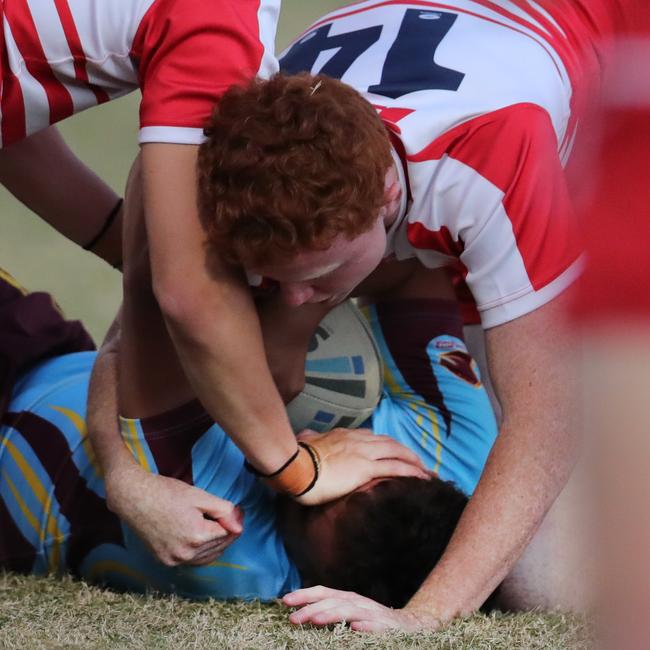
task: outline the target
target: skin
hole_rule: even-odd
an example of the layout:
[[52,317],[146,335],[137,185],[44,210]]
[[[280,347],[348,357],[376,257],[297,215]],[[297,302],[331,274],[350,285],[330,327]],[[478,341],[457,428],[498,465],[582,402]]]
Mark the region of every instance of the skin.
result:
[[[63,235],[82,246],[91,241],[104,225],[105,219],[113,209],[119,198],[113,190],[80,161],[68,147],[56,128],[50,127],[8,147],[0,149],[0,182],[19,200]],[[93,249],[94,253],[112,265],[121,263],[121,225],[122,215],[120,211],[105,234]],[[75,192],[67,191],[74,186]]]

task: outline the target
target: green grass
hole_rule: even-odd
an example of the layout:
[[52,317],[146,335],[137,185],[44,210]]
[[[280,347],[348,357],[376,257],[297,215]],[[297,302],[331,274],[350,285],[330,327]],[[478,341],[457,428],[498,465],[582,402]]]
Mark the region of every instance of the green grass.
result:
[[167,648],[224,649],[233,650],[256,649],[377,649],[431,648],[443,650],[537,650],[581,650],[589,647],[584,625],[580,619],[560,614],[479,615],[460,621],[436,633],[368,635],[353,632],[341,625],[326,629],[298,628],[287,623],[287,609],[277,604],[204,602],[198,603],[175,598],[113,593],[70,580],[49,579],[0,574],[0,647],[4,649],[69,648]]

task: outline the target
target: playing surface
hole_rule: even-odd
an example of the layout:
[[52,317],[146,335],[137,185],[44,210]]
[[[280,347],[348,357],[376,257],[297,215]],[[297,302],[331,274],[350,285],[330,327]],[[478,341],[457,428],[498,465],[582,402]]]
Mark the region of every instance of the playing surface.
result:
[[[175,599],[119,595],[66,581],[0,575],[0,648],[150,648],[305,648],[442,648],[451,650],[542,649],[587,648],[579,620],[567,616],[531,614],[490,618],[476,616],[435,635],[403,635],[378,638],[361,636],[340,628],[329,630],[298,630],[289,626],[283,609],[273,606],[220,603],[197,604]],[[70,317],[82,318],[99,343],[120,301],[120,275],[53,232],[0,188],[0,266],[10,270],[25,286],[52,292]],[[59,127],[78,154],[120,193],[137,150],[137,96],[133,95],[81,114]],[[281,47],[311,19],[346,2],[285,0],[278,41]]]
[[389,634],[378,637],[358,634],[339,626],[323,629],[290,627],[286,620],[286,611],[281,606],[237,603],[194,603],[173,598],[160,598],[115,594],[71,582],[0,575],[0,649],[45,648],[126,648],[133,650],[144,648],[171,649],[189,648],[218,650],[339,649],[405,650],[411,648],[427,648],[433,650],[584,650],[589,647],[584,630],[578,620],[566,616],[530,614],[491,617],[475,616],[434,634]]

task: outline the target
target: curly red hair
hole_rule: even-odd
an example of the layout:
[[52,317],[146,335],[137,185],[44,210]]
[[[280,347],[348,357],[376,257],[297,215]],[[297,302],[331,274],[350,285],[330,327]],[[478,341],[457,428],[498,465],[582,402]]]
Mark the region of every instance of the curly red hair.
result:
[[301,251],[326,249],[340,233],[351,239],[371,228],[384,202],[384,179],[392,161],[388,134],[376,111],[352,88],[328,76],[304,74],[292,75],[278,74],[268,80],[254,80],[245,87],[231,87],[220,100],[205,131],[207,138],[200,148],[198,165],[200,210],[209,241],[226,260],[241,264],[253,264],[294,255]]

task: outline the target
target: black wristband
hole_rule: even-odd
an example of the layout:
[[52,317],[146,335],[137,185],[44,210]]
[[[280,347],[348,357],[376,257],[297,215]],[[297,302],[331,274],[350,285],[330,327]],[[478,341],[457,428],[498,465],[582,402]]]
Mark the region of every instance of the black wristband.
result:
[[120,198],[110,212],[107,217],[101,229],[86,245],[82,246],[83,250],[91,251],[106,233],[113,223],[123,204],[123,198]]
[[299,453],[300,449],[300,442],[294,454],[278,469],[274,472],[270,474],[264,474],[258,470],[246,460],[244,463],[245,468],[251,473],[260,478],[266,478],[264,479],[272,478],[278,475],[288,467],[297,457]]

